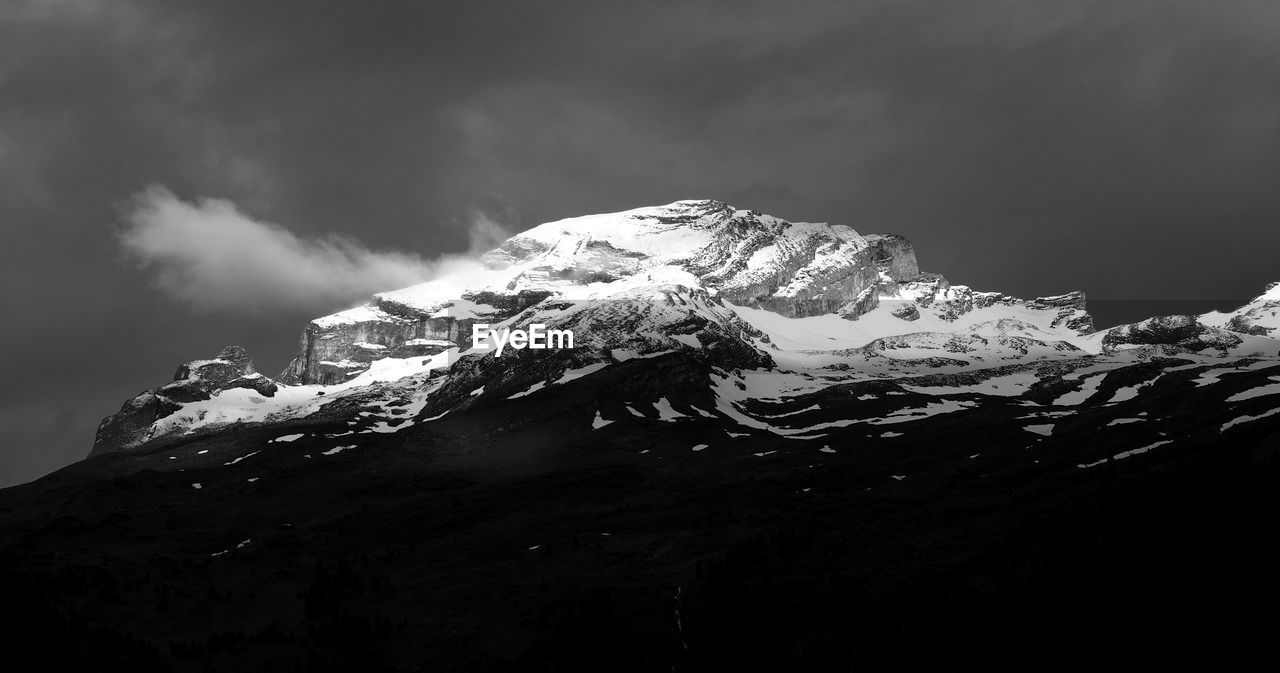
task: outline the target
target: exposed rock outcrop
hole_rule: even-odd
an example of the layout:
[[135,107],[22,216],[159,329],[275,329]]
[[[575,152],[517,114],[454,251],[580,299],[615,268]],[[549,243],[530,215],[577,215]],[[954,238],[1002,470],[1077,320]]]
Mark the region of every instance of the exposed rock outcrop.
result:
[[1197,352],[1209,349],[1226,350],[1240,345],[1244,341],[1241,336],[1230,331],[1205,325],[1198,321],[1196,317],[1188,315],[1171,315],[1151,318],[1140,322],[1116,327],[1106,331],[1102,339],[1103,348],[1109,352],[1132,346],[1166,346]]
[[914,249],[907,237],[895,234],[882,234],[869,234],[864,236],[870,245],[873,259],[880,269],[893,280],[902,280],[911,279],[919,276],[920,272]]
[[1087,313],[1084,293],[1077,291],[1061,295],[1024,300],[1002,293],[977,291],[963,285],[953,285],[941,275],[932,273],[919,273],[911,278],[897,280],[884,275],[878,285],[879,302],[887,305],[892,316],[908,321],[919,320],[922,308],[943,321],[956,322],[974,311],[1003,305],[1009,307],[1022,306],[1029,310],[1051,315],[1050,328],[1064,327],[1079,335],[1091,333],[1094,329],[1091,316]]
[[264,397],[272,397],[278,389],[275,381],[256,372],[246,350],[237,346],[228,346],[213,359],[189,361],[178,368],[172,382],[151,390],[145,391],[124,404],[119,412],[103,419],[98,428],[91,455],[105,451],[136,447],[152,439],[155,422],[170,415],[188,403],[208,400],[222,391],[237,388],[251,389]]
[[280,381],[289,385],[310,384],[330,385],[346,381],[367,370],[372,362],[385,357],[433,356],[452,347],[470,348],[473,323],[498,323],[551,296],[551,291],[521,290],[510,294],[489,291],[470,293],[425,309],[387,296],[376,296],[372,304],[318,319],[308,324],[300,338],[299,353],[280,375]]
[[1055,327],[1061,325],[1072,329],[1081,334],[1089,333],[1094,331],[1093,318],[1086,313],[1086,300],[1085,293],[1081,291],[1074,291],[1067,294],[1037,298],[1028,303],[1029,307],[1047,310],[1056,309],[1058,314],[1053,323]]
[[920,314],[918,308],[915,304],[903,304],[892,309],[891,314],[896,317],[905,321],[914,321],[920,319]]

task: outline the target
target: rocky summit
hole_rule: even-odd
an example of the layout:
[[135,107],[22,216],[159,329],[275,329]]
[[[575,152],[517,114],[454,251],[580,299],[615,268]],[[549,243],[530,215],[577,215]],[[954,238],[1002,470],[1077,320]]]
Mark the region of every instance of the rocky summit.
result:
[[[26,643],[77,642],[78,649],[42,648],[69,666],[125,670],[469,671],[1024,670],[1028,657],[1059,652],[1064,669],[1097,665],[1241,667],[1265,654],[1271,628],[1255,617],[1280,597],[1270,536],[1280,472],[1280,284],[1231,313],[1161,316],[1097,331],[1080,291],[1027,299],[972,288],[920,270],[914,244],[894,234],[862,234],[845,225],[794,222],[714,201],[681,202],[547,223],[517,235],[477,259],[451,263],[431,282],[378,294],[363,306],[315,319],[303,329],[296,358],[274,379],[256,372],[247,353],[235,347],[179,367],[172,381],[142,393],[100,424],[90,458],[0,497],[0,590],[22,619],[2,631]],[[552,331],[573,336],[549,348],[529,342]],[[1246,595],[1259,610],[1235,609]]]

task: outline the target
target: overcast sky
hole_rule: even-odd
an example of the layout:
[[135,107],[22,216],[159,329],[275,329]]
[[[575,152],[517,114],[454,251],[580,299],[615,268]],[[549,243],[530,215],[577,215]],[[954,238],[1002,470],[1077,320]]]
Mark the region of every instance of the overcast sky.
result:
[[0,354],[0,485],[27,480],[84,456],[98,421],[135,393],[167,381],[178,364],[235,343],[246,346],[269,375],[285,366],[306,319],[353,304],[373,291],[430,274],[441,260],[509,231],[564,217],[707,196],[795,220],[823,221],[911,236],[923,267],[976,287],[1030,296],[1084,288],[1092,298],[1248,298],[1280,275],[1280,3],[1269,1],[873,2],[455,2],[124,0],[0,1],[0,270],[4,284]]

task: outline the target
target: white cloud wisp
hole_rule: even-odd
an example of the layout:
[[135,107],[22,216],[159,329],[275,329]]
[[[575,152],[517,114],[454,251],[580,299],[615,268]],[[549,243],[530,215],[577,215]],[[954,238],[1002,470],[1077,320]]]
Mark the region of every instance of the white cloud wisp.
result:
[[[464,256],[448,256],[430,260],[411,254],[370,250],[357,242],[337,235],[305,240],[279,225],[255,220],[240,211],[232,201],[204,198],[190,204],[163,187],[153,186],[136,195],[134,207],[126,214],[118,239],[129,255],[154,272],[156,284],[163,292],[199,311],[258,312],[287,307],[321,311],[349,306],[378,292],[405,287],[432,279],[446,269],[450,271],[479,263]],[[471,224],[472,255],[501,236],[501,227],[480,215]]]

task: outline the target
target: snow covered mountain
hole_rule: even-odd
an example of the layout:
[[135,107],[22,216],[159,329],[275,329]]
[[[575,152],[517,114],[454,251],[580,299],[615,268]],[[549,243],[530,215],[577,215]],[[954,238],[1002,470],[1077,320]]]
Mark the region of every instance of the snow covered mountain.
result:
[[[429,283],[377,295],[367,305],[316,319],[303,330],[297,356],[280,377],[263,376],[240,347],[178,367],[173,380],[132,398],[100,427],[91,457],[0,495],[0,589],[15,607],[18,640],[68,633],[129,670],[400,670],[935,670],[979,660],[984,670],[1023,670],[1046,651],[1073,657],[1071,668],[1086,668],[1128,646],[1134,666],[1151,668],[1154,655],[1186,664],[1186,651],[1167,642],[1199,643],[1207,669],[1232,652],[1257,661],[1275,625],[1239,603],[1275,604],[1277,555],[1269,538],[1280,477],[1280,339],[1276,339],[1277,285],[1233,313],[1163,316],[1095,331],[1080,292],[1027,300],[972,289],[919,270],[913,247],[903,237],[787,221],[707,200],[542,224]],[[520,348],[513,334],[539,324],[574,337],[572,347]],[[501,354],[480,324],[509,329]]]
[[[378,294],[367,305],[313,320],[302,333],[298,355],[276,381],[256,373],[244,352],[230,348],[214,360],[188,363],[169,384],[141,394],[100,425],[93,452],[151,453],[232,427],[286,426],[310,420],[341,421],[352,435],[394,432],[528,399],[555,406],[557,391],[580,379],[606,376],[636,361],[676,361],[674,378],[641,377],[628,383],[629,404],[581,410],[580,430],[591,433],[618,419],[615,411],[645,417],[636,407],[650,405],[659,420],[696,417],[716,421],[728,437],[758,431],[789,438],[824,438],[826,429],[912,420],[976,408],[987,398],[1018,396],[1026,405],[1054,407],[1045,414],[1065,414],[1103,390],[1112,402],[1128,399],[1118,383],[1156,362],[1134,394],[1164,375],[1227,367],[1267,368],[1280,365],[1279,285],[1233,314],[1160,317],[1095,333],[1081,292],[1027,300],[952,284],[937,274],[920,273],[912,243],[893,234],[861,234],[843,225],[796,223],[714,201],[680,201],[671,204],[546,223],[513,237],[479,260],[422,285]],[[476,323],[502,330],[537,324],[574,333],[574,348],[558,350],[509,349],[502,355],[473,341]],[[761,407],[854,390],[863,401],[900,394],[902,406],[799,410],[777,423]]]

